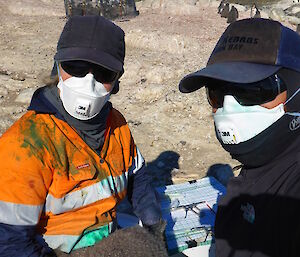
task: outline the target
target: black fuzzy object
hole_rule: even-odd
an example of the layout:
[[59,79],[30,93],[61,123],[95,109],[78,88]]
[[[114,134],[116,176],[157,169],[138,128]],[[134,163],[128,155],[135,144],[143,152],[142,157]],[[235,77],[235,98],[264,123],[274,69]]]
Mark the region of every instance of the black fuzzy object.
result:
[[164,241],[160,240],[154,236],[145,229],[139,226],[134,226],[136,227],[132,227],[118,230],[111,234],[109,237],[105,238],[94,246],[76,250],[73,251],[69,254],[57,251],[56,252],[57,257],[132,257],[130,256],[139,257],[167,257],[168,255],[166,250]]

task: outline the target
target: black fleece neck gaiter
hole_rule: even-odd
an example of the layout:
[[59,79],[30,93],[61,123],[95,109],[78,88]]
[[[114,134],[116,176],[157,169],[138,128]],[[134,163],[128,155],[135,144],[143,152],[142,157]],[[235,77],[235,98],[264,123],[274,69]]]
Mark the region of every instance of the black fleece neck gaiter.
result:
[[256,136],[251,139],[236,145],[227,145],[223,144],[221,140],[219,140],[223,148],[231,154],[232,158],[237,160],[247,167],[258,167],[266,164],[286,150],[300,135],[300,118],[292,116],[286,114],[283,116],[273,124],[265,130]]

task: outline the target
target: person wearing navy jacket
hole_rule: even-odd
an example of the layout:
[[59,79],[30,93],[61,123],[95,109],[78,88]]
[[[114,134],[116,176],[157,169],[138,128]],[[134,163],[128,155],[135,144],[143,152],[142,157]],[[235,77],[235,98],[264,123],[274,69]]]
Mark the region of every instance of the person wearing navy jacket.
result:
[[300,208],[300,69],[300,36],[294,31],[275,21],[258,18],[251,18],[237,21],[229,25],[218,41],[210,57],[206,66],[202,69],[186,76],[180,81],[179,88],[182,93],[194,92],[205,85],[208,102],[211,106],[215,128],[216,136],[222,146],[231,156],[243,165],[239,175],[231,179],[227,185],[227,194],[220,198],[215,223],[215,241],[217,257],[294,257],[299,256],[300,234],[299,212]]

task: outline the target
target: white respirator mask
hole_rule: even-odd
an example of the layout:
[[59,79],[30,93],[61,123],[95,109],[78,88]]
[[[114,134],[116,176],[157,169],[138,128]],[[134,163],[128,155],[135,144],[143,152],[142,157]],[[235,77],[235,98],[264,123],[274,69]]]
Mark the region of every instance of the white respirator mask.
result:
[[285,114],[284,108],[284,104],[280,104],[272,109],[268,109],[258,105],[250,106],[243,106],[239,104],[233,96],[229,95],[225,95],[224,98],[223,107],[217,109],[213,116],[217,133],[220,140],[225,144],[238,144],[242,142],[246,141],[254,137],[261,132],[267,128],[279,119]]
[[93,74],[89,73],[84,77],[71,77],[63,81],[59,72],[59,67],[57,67],[58,72],[59,76],[59,82],[57,86],[60,90],[60,97],[64,107],[67,112],[73,117],[80,120],[87,120],[91,119],[101,112],[102,108],[110,98],[110,92],[108,92],[102,83],[96,81]]

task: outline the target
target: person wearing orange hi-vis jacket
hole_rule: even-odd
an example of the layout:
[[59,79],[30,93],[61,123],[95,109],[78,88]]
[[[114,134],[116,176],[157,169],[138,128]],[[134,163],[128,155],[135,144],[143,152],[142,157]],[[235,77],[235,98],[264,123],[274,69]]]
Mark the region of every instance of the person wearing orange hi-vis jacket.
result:
[[55,256],[53,249],[68,253],[77,249],[94,245],[116,229],[116,206],[127,196],[133,207],[135,213],[150,232],[161,228],[164,224],[161,219],[161,214],[154,190],[151,186],[151,177],[145,167],[145,162],[139,150],[135,144],[128,125],[120,112],[113,108],[109,100],[110,95],[118,91],[118,80],[124,72],[123,66],[125,53],[124,31],[110,21],[100,16],[74,16],[68,20],[59,39],[55,58],[56,81],[53,85],[40,88],[34,93],[28,111],[5,132],[0,139],[0,160],[1,164],[0,181],[0,256],[19,257]]

